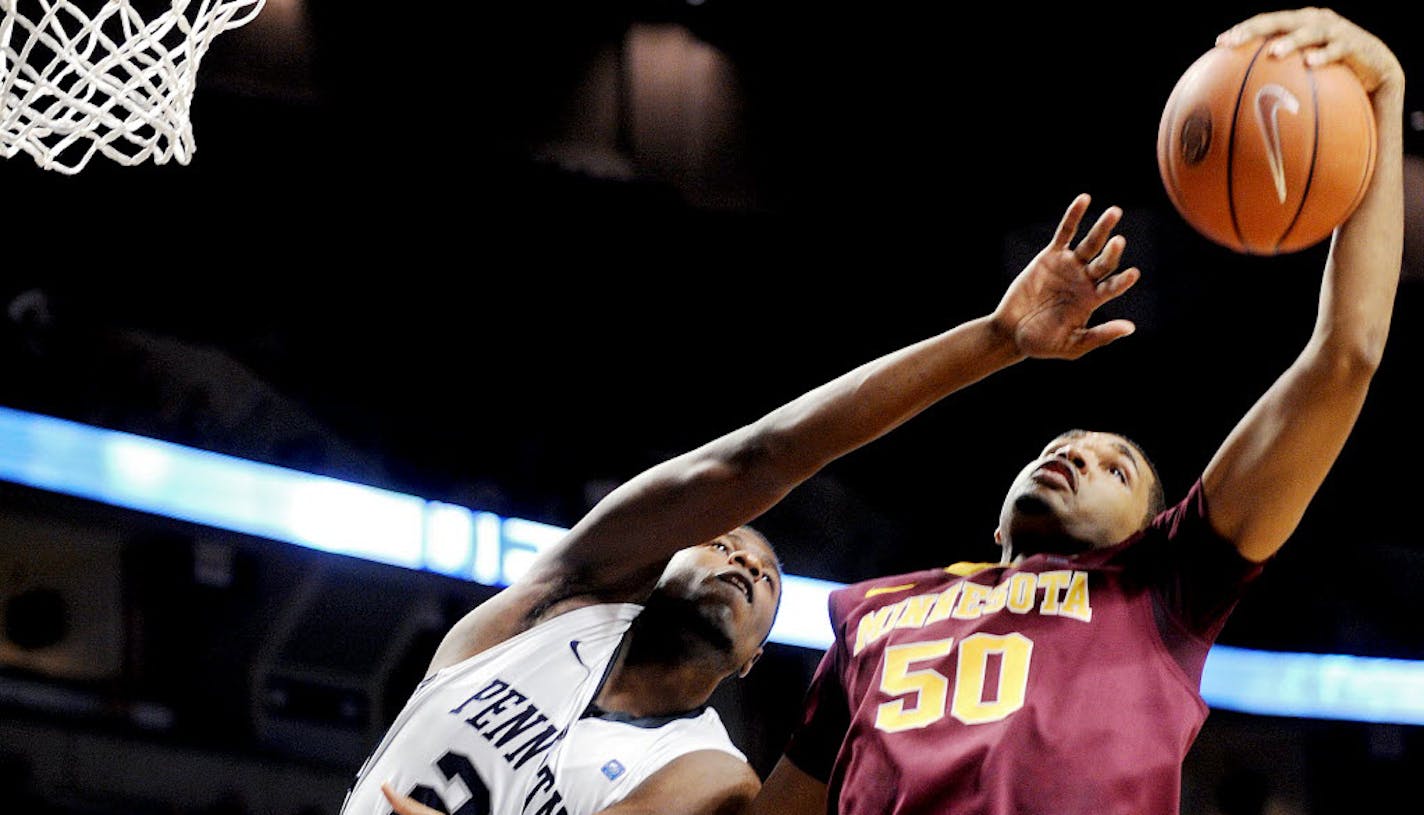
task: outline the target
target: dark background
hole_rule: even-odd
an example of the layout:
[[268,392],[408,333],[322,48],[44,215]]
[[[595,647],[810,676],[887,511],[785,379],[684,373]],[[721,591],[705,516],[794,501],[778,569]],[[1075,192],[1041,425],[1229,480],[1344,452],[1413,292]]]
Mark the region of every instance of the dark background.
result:
[[[1154,152],[1160,111],[1178,76],[1224,28],[1266,5],[997,5],[967,10],[728,0],[400,8],[358,0],[271,0],[259,19],[218,39],[203,63],[192,111],[197,151],[188,165],[122,167],[98,158],[76,177],[39,170],[25,153],[0,163],[7,314],[1,403],[567,527],[605,490],[648,465],[733,428],[855,365],[991,309],[1008,281],[1044,243],[1075,193],[1124,207],[1125,262],[1143,268],[1143,282],[1103,313],[1137,320],[1138,334],[1077,362],[1026,362],[948,400],[889,436],[834,463],[761,520],[791,572],[841,581],[998,554],[991,538],[1004,488],[1049,437],[1074,425],[1116,430],[1138,439],[1155,459],[1171,492],[1185,490],[1239,416],[1298,352],[1311,327],[1324,246],[1281,257],[1238,256],[1189,231],[1163,195]],[[147,743],[305,766],[322,778],[346,777],[415,678],[444,624],[483,595],[479,587],[202,532],[6,487],[5,500],[21,516],[120,530],[124,665],[99,683],[50,676],[19,659],[10,675],[92,695],[111,713],[145,699],[176,713]],[[1420,278],[1421,106],[1409,89],[1411,234],[1390,346],[1356,433],[1296,535],[1227,625],[1225,644],[1424,659],[1417,601],[1424,555],[1414,524]],[[1400,786],[1421,755],[1417,728],[1370,728],[1217,714],[1196,755],[1202,782],[1188,785],[1188,812],[1261,811],[1268,786],[1306,812],[1350,811],[1343,778]],[[761,771],[770,767],[816,655],[780,647],[746,684],[724,691],[730,725]],[[97,773],[61,792],[32,757],[15,760],[37,797],[72,812],[213,807],[289,812],[240,786],[219,801],[134,780],[121,804]],[[1334,7],[1382,35],[1416,78],[1421,56],[1404,11],[1364,3]],[[16,703],[13,721],[134,739],[131,723]],[[316,700],[286,719],[260,705],[297,673],[307,684],[277,695]],[[273,626],[298,585],[315,585],[297,624]],[[194,578],[215,545],[229,567],[224,581]],[[1236,772],[1250,754],[1276,756],[1271,768]],[[391,632],[415,605],[426,622]],[[311,807],[332,814],[339,801],[313,793]]]

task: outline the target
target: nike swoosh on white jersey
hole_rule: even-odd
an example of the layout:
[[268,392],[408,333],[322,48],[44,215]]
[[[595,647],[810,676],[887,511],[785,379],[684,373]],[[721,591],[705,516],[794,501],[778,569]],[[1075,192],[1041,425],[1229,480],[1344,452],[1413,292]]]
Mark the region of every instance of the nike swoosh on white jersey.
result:
[[578,649],[581,643],[581,640],[569,640],[569,646],[577,661],[586,668],[588,667],[579,653]]

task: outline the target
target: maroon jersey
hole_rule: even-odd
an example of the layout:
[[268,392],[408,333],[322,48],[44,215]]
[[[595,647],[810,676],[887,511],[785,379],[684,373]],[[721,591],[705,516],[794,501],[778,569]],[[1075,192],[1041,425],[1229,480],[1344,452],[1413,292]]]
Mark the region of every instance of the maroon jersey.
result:
[[1171,815],[1179,812],[1181,765],[1208,712],[1198,688],[1207,653],[1244,587],[1260,570],[1209,528],[1199,480],[1182,502],[1161,514],[1147,530],[1116,546],[1075,556],[1033,555],[1016,564],[964,564],[875,579],[841,588],[831,595],[830,610],[836,640],[825,654],[808,691],[803,723],[793,735],[786,754],[798,767],[828,784],[828,811],[848,815]]

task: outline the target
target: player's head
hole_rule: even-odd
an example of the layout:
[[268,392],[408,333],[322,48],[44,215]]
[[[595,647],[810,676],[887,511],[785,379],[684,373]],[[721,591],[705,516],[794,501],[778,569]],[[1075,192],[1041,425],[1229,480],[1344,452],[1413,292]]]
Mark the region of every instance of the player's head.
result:
[[1019,472],[1003,503],[996,538],[1004,549],[1005,560],[1040,551],[1067,553],[1113,545],[1144,529],[1164,507],[1163,489],[1157,469],[1138,444],[1119,434],[1072,429],[1051,441],[1037,458]]
[[704,544],[686,548],[676,553],[666,567],[650,602],[679,605],[690,612],[690,630],[727,655],[729,671],[744,676],[760,656],[779,609],[782,586],[782,573],[779,560],[771,544],[761,533],[743,525]]

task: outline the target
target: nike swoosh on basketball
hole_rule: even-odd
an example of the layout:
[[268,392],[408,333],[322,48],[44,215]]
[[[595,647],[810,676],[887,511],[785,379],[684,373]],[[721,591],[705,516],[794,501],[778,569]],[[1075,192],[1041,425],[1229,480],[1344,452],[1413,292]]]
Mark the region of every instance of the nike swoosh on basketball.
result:
[[1296,96],[1283,86],[1274,83],[1265,85],[1258,90],[1255,99],[1256,120],[1262,136],[1279,202],[1284,203],[1286,196],[1286,184],[1278,118],[1281,108],[1292,114],[1299,113],[1300,103]]

